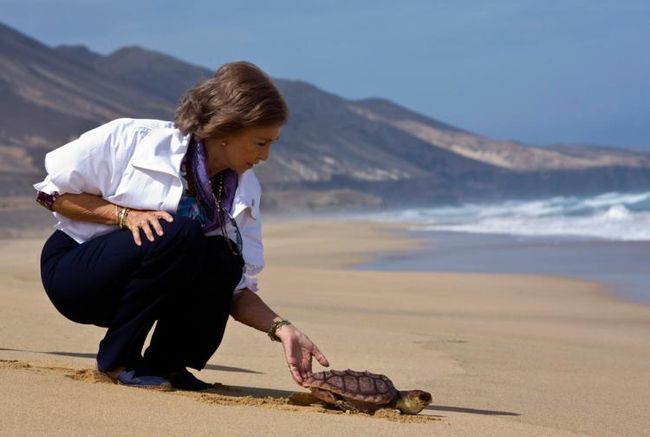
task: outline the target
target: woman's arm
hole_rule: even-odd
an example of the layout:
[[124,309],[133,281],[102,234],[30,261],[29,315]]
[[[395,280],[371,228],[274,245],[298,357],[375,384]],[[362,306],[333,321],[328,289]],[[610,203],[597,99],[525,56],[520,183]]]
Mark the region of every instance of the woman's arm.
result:
[[[286,360],[293,379],[301,385],[312,369],[312,355],[322,366],[329,366],[329,362],[314,343],[303,333],[293,325],[282,325],[276,330],[276,334],[281,340],[284,350]],[[274,322],[281,319],[257,294],[245,288],[233,297],[230,313],[235,320],[261,331],[268,332]]]
[[[117,215],[121,207],[105,200],[102,197],[86,193],[63,193],[52,204],[52,210],[72,220],[76,220],[111,225],[117,225]],[[140,230],[143,230],[149,241],[154,241],[153,228],[160,237],[164,233],[159,221],[162,217],[169,222],[173,222],[173,216],[165,211],[152,211],[130,210],[125,220],[125,226],[132,232],[135,243],[140,247],[141,243]]]
[[102,197],[85,193],[76,194],[72,193],[64,193],[57,198],[52,205],[54,211],[74,220],[90,222],[109,225],[117,225],[117,215],[119,211],[119,207],[103,199]]

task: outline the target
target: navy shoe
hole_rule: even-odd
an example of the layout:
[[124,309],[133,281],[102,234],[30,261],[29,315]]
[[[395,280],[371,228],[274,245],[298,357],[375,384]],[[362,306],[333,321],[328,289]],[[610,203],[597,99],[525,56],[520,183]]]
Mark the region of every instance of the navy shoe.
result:
[[168,380],[160,376],[154,375],[138,375],[135,370],[124,370],[117,375],[117,383],[123,385],[140,388],[146,388],[164,390],[170,390],[172,386]]

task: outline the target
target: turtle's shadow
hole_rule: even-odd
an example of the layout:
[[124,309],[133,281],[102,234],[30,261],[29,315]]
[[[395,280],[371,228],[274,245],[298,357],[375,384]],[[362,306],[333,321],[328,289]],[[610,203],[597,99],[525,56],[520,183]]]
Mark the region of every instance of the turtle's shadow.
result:
[[[213,388],[203,391],[203,393],[213,393],[235,397],[241,397],[248,396],[256,398],[267,398],[269,397],[278,399],[289,398],[293,394],[302,390],[299,387],[294,391],[244,386],[223,385],[217,384]],[[521,414],[512,412],[491,410],[485,410],[472,408],[440,405],[428,405],[425,410],[437,412],[445,411],[450,412],[457,412],[473,414],[488,415],[519,416]],[[336,410],[337,408],[322,402],[322,406]]]
[[[201,393],[210,393],[237,398],[238,397],[269,398],[280,399],[288,399],[295,393],[304,391],[306,395],[308,392],[297,387],[296,391],[292,391],[245,386],[222,385],[217,383],[213,388],[202,391]],[[512,412],[489,410],[485,410],[463,407],[436,405],[428,405],[424,410],[435,412],[457,412],[473,414],[488,415],[519,416],[520,414]],[[326,403],[321,401],[317,401],[318,406],[328,410],[339,411],[338,407]],[[445,416],[433,414],[429,416],[441,418]]]
[[[267,388],[232,385],[221,385],[217,384],[214,388],[202,391],[202,393],[215,393],[229,396],[238,397],[249,396],[255,398],[267,398],[284,399],[289,398],[293,394],[302,390],[297,386],[295,391],[281,390]],[[521,414],[508,411],[484,410],[480,410],[476,408],[458,407],[447,405],[430,405],[424,410],[437,412],[446,411],[451,411],[459,413],[480,414],[490,416],[518,416]],[[337,410],[337,408],[323,402],[322,405],[326,408]]]
[[463,407],[452,406],[436,405],[430,405],[426,407],[425,406],[425,410],[441,412],[439,411],[457,412],[473,414],[488,415],[516,416],[520,416],[520,414],[518,413],[504,411],[486,410],[478,409]]

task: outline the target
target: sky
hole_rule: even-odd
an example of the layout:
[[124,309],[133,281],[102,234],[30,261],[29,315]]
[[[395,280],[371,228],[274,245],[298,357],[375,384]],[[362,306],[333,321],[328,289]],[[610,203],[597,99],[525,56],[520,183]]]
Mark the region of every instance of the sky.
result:
[[181,1],[95,0],[0,0],[0,21],[51,46],[80,43],[104,55],[124,46],[136,45],[163,52],[189,62],[216,70],[224,61],[247,60],[257,64],[274,78],[300,79],[347,99],[383,97],[437,120],[493,138],[538,145],[576,143],[650,149],[650,0],[421,0],[357,0],[339,1],[293,0],[273,2],[253,0],[239,2],[212,0]]

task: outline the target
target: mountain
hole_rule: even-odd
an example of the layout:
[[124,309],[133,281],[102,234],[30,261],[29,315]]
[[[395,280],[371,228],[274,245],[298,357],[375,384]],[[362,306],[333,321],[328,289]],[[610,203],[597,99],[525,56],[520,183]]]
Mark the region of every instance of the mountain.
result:
[[650,167],[650,154],[618,149],[590,148],[569,145],[551,148],[527,146],[516,142],[494,140],[444,124],[411,111],[385,99],[372,98],[350,103],[351,109],[366,118],[391,125],[430,144],[469,158],[504,168],[521,171],[580,169],[608,166]]
[[[487,138],[446,124],[414,112],[385,99],[376,98],[350,100],[325,91],[303,81],[273,78],[290,107],[290,121],[282,130],[281,140],[274,146],[270,160],[255,169],[264,187],[266,207],[330,208],[346,206],[385,206],[458,202],[569,193],[573,194],[646,189],[650,187],[650,153],[578,146],[537,147]],[[81,45],[50,47],[0,23],[0,195],[34,194],[31,184],[43,177],[43,154],[93,127],[115,118],[130,117],[171,119],[178,99],[187,88],[213,74],[211,70],[186,63],[164,54],[138,47],[125,47],[107,55],[98,54]]]
[[145,113],[151,116],[163,117],[168,115],[170,105],[159,97],[143,93],[137,89],[127,87],[96,73],[95,69],[86,64],[71,62],[58,55],[57,51],[0,23],[0,166],[3,191],[12,190],[17,193],[25,192],[24,179],[16,184],[10,184],[14,176],[29,174],[33,178],[42,172],[42,158],[47,151],[104,121],[127,114],[133,116]]

